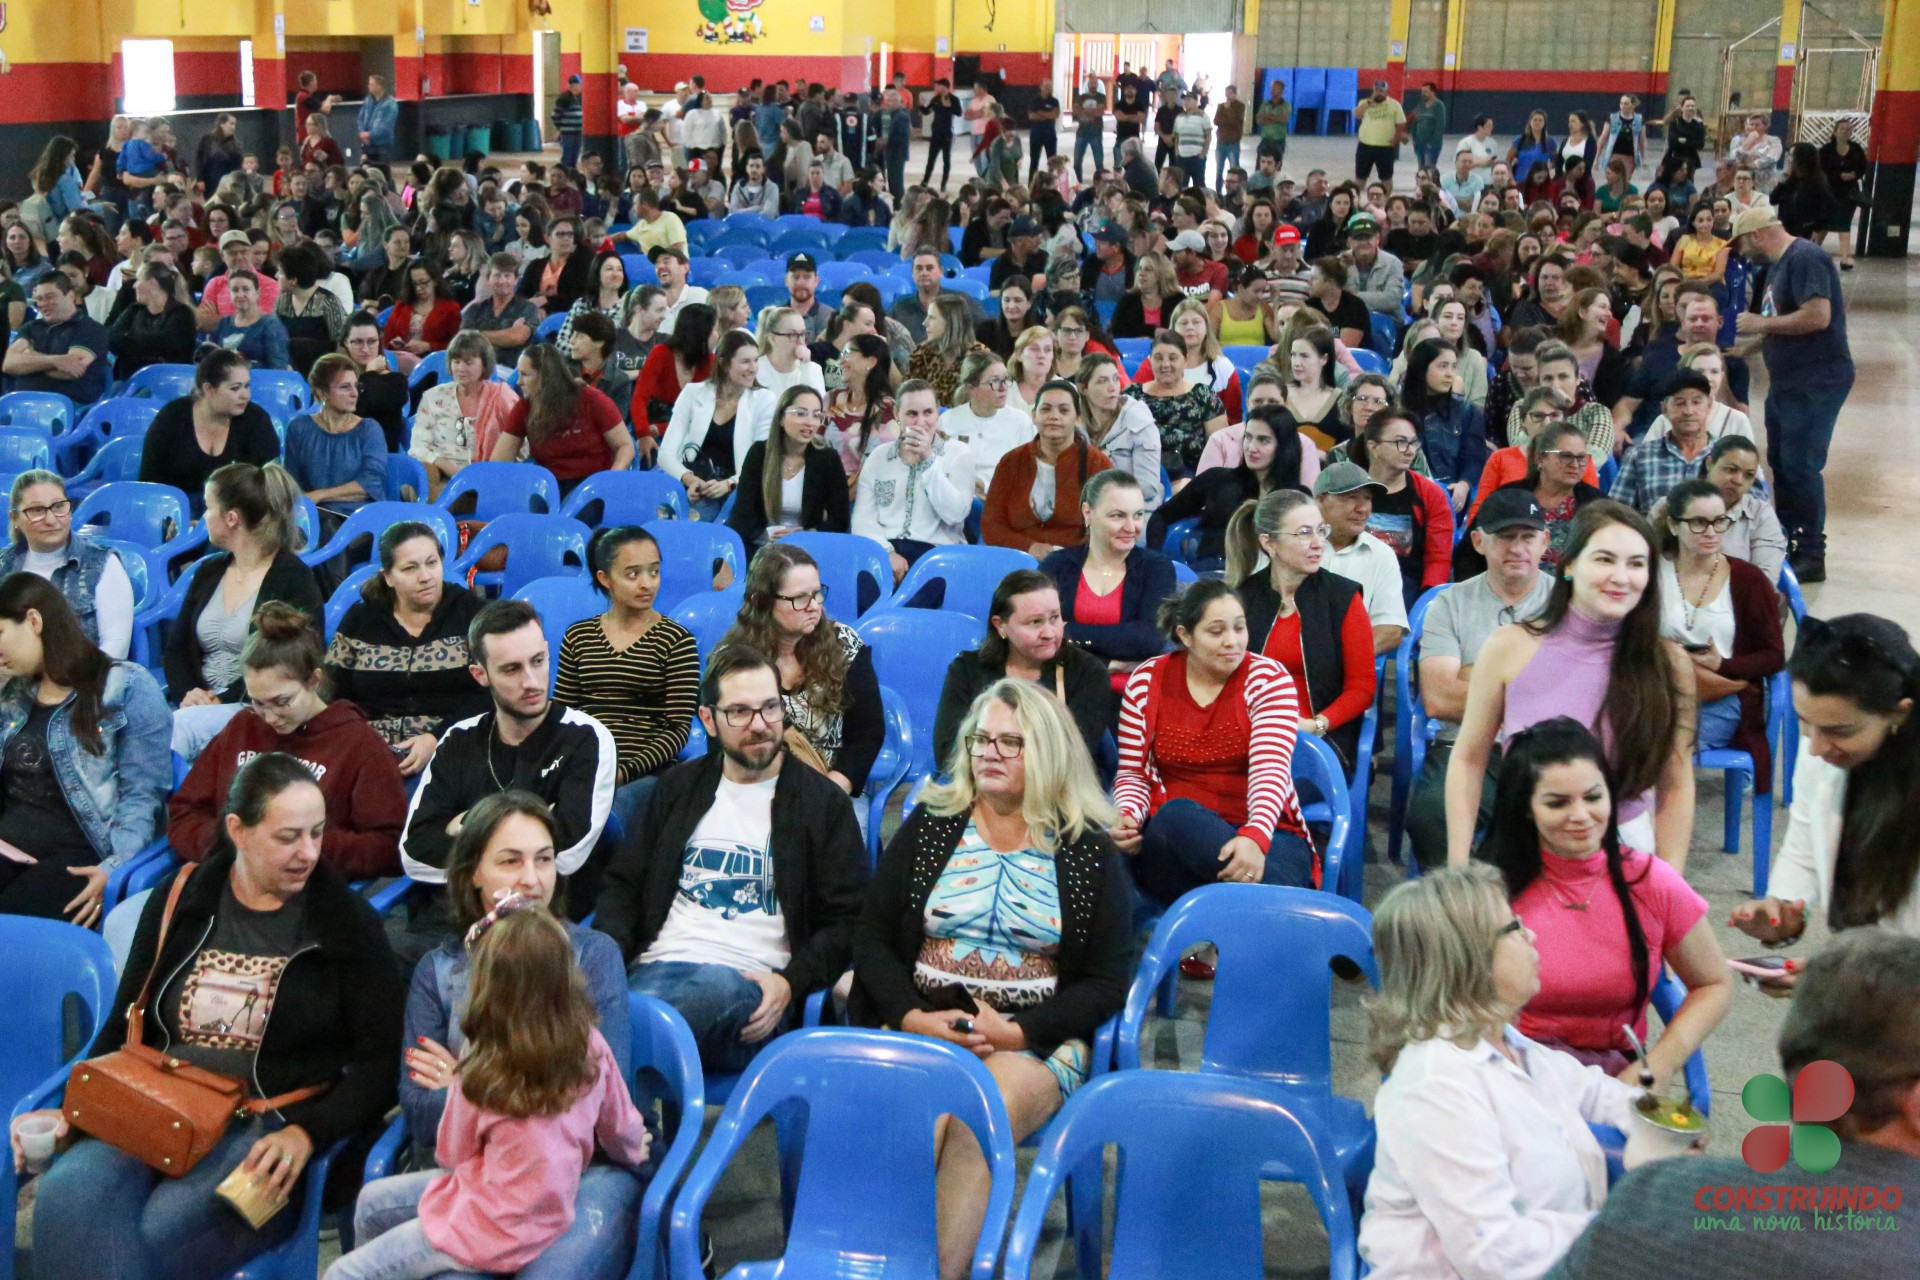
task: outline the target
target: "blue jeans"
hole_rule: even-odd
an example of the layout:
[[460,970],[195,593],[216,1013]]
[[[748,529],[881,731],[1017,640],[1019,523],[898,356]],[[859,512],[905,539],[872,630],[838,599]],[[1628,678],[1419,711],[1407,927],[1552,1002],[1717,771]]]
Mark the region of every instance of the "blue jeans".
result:
[[1701,703],[1698,708],[1697,748],[1701,750],[1715,750],[1727,747],[1738,728],[1742,714],[1739,694],[1734,694],[1718,699]]
[[1442,149],[1443,139],[1429,143],[1414,139],[1413,144],[1417,168],[1422,169],[1437,168]]
[[[1174,798],[1164,804],[1146,823],[1140,850],[1131,862],[1135,881],[1144,895],[1166,906],[1191,889],[1218,882],[1221,848],[1238,833],[1223,818],[1194,801]],[[1313,850],[1307,842],[1289,831],[1277,830],[1271,840],[1261,883],[1305,887],[1312,884]]]
[[[354,1212],[355,1238],[360,1247],[338,1259],[327,1271],[325,1280],[426,1280],[430,1277],[477,1276],[429,1243],[418,1219],[419,1203],[428,1187],[447,1172],[432,1170],[380,1179],[363,1187]],[[523,1280],[618,1280],[631,1266],[632,1247],[644,1182],[625,1169],[599,1164],[585,1170],[577,1189],[573,1225],[516,1275]]]
[[1822,474],[1837,418],[1852,387],[1851,378],[1845,386],[1813,388],[1784,385],[1777,380],[1767,394],[1764,411],[1769,466],[1773,471],[1776,489],[1775,507],[1796,554],[1823,557],[1827,546],[1824,528],[1826,507]]
[[224,1275],[289,1238],[298,1222],[305,1177],[293,1188],[292,1204],[256,1231],[215,1195],[213,1189],[241,1163],[256,1140],[281,1126],[275,1121],[251,1120],[235,1124],[192,1171],[177,1178],[167,1177],[103,1141],[86,1137],[57,1159],[39,1181],[33,1224],[35,1273],[70,1280],[207,1280]]
[[1239,167],[1241,163],[1241,143],[1217,143],[1215,153],[1216,157],[1215,180],[1214,187],[1216,191],[1224,189],[1224,177],[1228,169]]
[[582,133],[560,133],[561,165],[569,169],[577,167],[582,141]]
[[726,502],[726,498],[693,498],[689,497],[690,512],[692,519],[709,523],[720,523],[720,513]]
[[1092,153],[1096,177],[1099,170],[1105,167],[1103,134],[1101,130],[1090,128],[1083,128],[1076,131],[1076,138],[1074,156],[1074,171],[1077,180],[1084,181],[1081,164],[1082,156],[1088,152]]
[[[744,1069],[764,1042],[744,1043],[740,1034],[762,1001],[763,993],[759,985],[735,969],[725,965],[670,961],[657,961],[634,966],[629,973],[629,990],[657,998],[677,1010],[688,1023],[700,1052],[703,1068],[710,1072],[733,1073]],[[782,1023],[773,1034],[792,1024],[805,993],[795,992]]]
[[657,775],[648,775],[631,781],[617,788],[613,797],[611,812],[613,818],[618,820],[624,833],[631,833],[637,829],[644,817],[649,797],[657,781]]
[[1183,173],[1186,187],[1204,187],[1206,183],[1206,157],[1202,155],[1189,157],[1175,157],[1173,163]]

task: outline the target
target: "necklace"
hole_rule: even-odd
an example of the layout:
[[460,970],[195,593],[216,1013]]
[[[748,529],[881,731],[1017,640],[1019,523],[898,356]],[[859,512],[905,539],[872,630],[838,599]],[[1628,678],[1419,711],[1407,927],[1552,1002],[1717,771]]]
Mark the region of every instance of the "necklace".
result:
[[1570,897],[1562,895],[1558,887],[1549,879],[1546,883],[1549,893],[1562,908],[1572,911],[1587,911],[1598,886],[1590,890],[1585,899],[1578,902],[1572,901]]
[[[490,775],[497,791],[506,789],[505,785],[500,779],[494,763],[493,751],[496,735],[490,733],[486,744],[486,757]],[[510,767],[510,778],[513,773]]]
[[[1685,628],[1691,633],[1695,625],[1699,611],[1704,607],[1719,572],[1722,556],[1717,552],[1696,598],[1689,601],[1683,586],[1681,593]],[[1676,567],[1676,579],[1678,579],[1678,572]]]

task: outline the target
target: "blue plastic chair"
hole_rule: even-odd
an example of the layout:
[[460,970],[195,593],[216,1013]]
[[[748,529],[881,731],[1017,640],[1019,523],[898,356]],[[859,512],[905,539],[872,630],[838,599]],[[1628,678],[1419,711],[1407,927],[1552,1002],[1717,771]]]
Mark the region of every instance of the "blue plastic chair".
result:
[[306,377],[288,370],[279,370],[256,367],[250,371],[251,399],[278,421],[289,419],[307,411],[315,403]]
[[[1396,864],[1400,862],[1406,812],[1414,779],[1418,776],[1428,746],[1439,722],[1427,718],[1417,679],[1420,643],[1423,636],[1425,618],[1432,603],[1448,586],[1442,585],[1425,590],[1409,611],[1409,627],[1395,653],[1395,745],[1388,827],[1388,858]],[[1409,862],[1409,876],[1417,874],[1417,859]]]
[[[698,590],[685,596],[667,610],[669,616],[693,633],[700,661],[704,664],[710,651],[733,624],[744,601],[744,581],[738,580],[722,591]],[[697,733],[700,727],[696,720],[694,727]]]
[[[1740,852],[1741,807],[1745,793],[1752,792],[1753,897],[1765,897],[1770,874],[1771,839],[1774,814],[1774,797],[1771,788],[1764,793],[1756,788],[1756,763],[1750,753],[1729,748],[1696,751],[1695,764],[1698,768],[1723,770],[1724,782],[1723,851],[1730,855]],[[1785,745],[1774,748],[1774,771],[1779,775],[1785,767],[1781,759],[1784,749],[1797,746],[1797,730],[1792,739],[1786,736],[1787,721],[1791,714],[1791,679],[1784,669],[1768,679],[1765,695],[1767,702],[1767,743]]]
[[186,494],[171,486],[141,481],[122,481],[104,484],[83,498],[73,513],[72,526],[78,529],[97,524],[104,525],[110,537],[149,546],[166,562],[205,543],[204,525],[193,523]]
[[1315,1134],[1327,1136],[1320,1153],[1335,1177],[1345,1184],[1356,1210],[1372,1165],[1374,1129],[1362,1103],[1333,1093],[1330,1038],[1331,962],[1340,956],[1358,966],[1376,987],[1379,980],[1372,949],[1370,915],[1363,907],[1330,893],[1279,886],[1215,884],[1193,889],[1174,903],[1158,921],[1135,974],[1119,1024],[1115,1060],[1121,1070],[1141,1069],[1140,1041],[1146,1015],[1158,987],[1192,948],[1211,941],[1219,953],[1198,1070],[1259,1079],[1283,1091],[1289,1106]]
[[765,261],[767,256],[764,246],[758,243],[738,241],[723,243],[717,243],[709,249],[709,257],[735,268],[742,267],[750,263]]
[[945,584],[941,610],[968,614],[983,621],[988,617],[994,592],[1005,576],[1019,569],[1036,569],[1039,562],[1026,552],[1004,547],[955,545],[934,548],[914,563],[887,603],[894,608],[908,608],[915,595],[933,581]]
[[643,283],[647,283],[655,279],[655,264],[643,254],[636,252],[622,252],[620,256],[629,284],[633,286]]
[[726,524],[688,520],[652,520],[642,525],[658,542],[662,559],[661,585],[654,607],[669,614],[678,603],[700,592],[712,590],[712,580],[718,564],[725,563],[732,569],[736,584],[743,581],[749,559],[739,534]]
[[546,468],[530,462],[487,462],[470,463],[453,476],[433,504],[451,512],[459,499],[470,493],[476,497],[476,507],[469,518],[485,521],[514,512],[554,513],[559,510],[559,482]]
[[384,498],[389,501],[425,504],[429,501],[430,486],[428,474],[423,463],[408,453],[387,453],[384,477]]
[[[1364,845],[1357,854],[1353,848],[1354,819],[1350,784],[1343,774],[1339,755],[1330,744],[1308,733],[1296,736],[1292,772],[1297,791],[1302,784],[1312,788],[1319,800],[1310,804],[1302,796],[1303,816],[1310,826],[1325,824],[1329,830],[1323,858],[1321,887],[1327,892],[1338,893],[1357,903],[1361,897]],[[1359,825],[1364,840],[1364,823]]]
[[740,211],[725,220],[712,241],[713,247],[718,248],[733,244],[745,244],[764,249],[774,238],[778,229],[771,221],[752,211]]
[[568,313],[558,313],[546,317],[537,327],[535,333],[536,341],[550,341],[556,337],[565,323]]
[[49,432],[37,427],[20,426],[16,427],[0,427],[0,471],[15,474],[34,469],[50,469],[53,464],[53,441]]
[[1135,338],[1123,338],[1114,340],[1114,346],[1122,362],[1129,370],[1137,366],[1139,362],[1147,359],[1150,355],[1152,343],[1151,339]]
[[1272,85],[1278,81],[1284,88],[1283,99],[1291,106],[1294,95],[1295,68],[1288,66],[1262,69],[1259,73],[1260,87],[1257,102],[1263,104],[1270,99]]
[[319,1260],[319,1233],[325,1189],[332,1161],[347,1145],[343,1140],[314,1155],[305,1172],[299,1220],[292,1234],[286,1241],[228,1273],[223,1280],[306,1280],[317,1272]]
[[1327,80],[1327,68],[1297,67],[1295,71],[1294,89],[1289,101],[1293,109],[1292,114],[1291,133],[1302,134],[1307,132],[1302,123],[1303,114],[1310,111],[1316,113],[1316,132],[1324,133],[1326,129],[1325,115]]
[[[492,520],[471,537],[466,548],[454,562],[453,568],[476,585],[498,587],[500,595],[511,595],[539,577],[586,575],[586,543],[590,532],[584,525],[565,516],[515,512]],[[476,569],[480,560],[495,547],[505,547],[507,554],[506,567],[498,572]]]
[[97,540],[116,554],[128,576],[134,593],[134,606],[136,613],[154,603],[164,591],[167,584],[164,564],[156,562],[147,548],[134,543],[106,538]]
[[65,395],[49,392],[18,391],[0,395],[0,425],[36,428],[52,436],[64,435],[75,427],[78,412],[72,400]]
[[912,731],[908,745],[909,768],[901,779],[916,784],[940,768],[934,757],[933,732],[940,694],[949,664],[959,653],[978,647],[986,625],[974,616],[942,610],[883,608],[871,612],[854,624],[857,634],[871,647],[878,683],[899,693]]
[[74,476],[112,440],[123,438],[141,439],[163,403],[156,400],[119,397],[94,404],[72,429],[54,439],[55,460],[63,474]]
[[870,249],[861,249],[845,254],[844,260],[851,264],[858,264],[868,268],[872,275],[887,275],[898,267],[901,261],[897,254],[886,252],[883,247],[876,246]]
[[863,579],[872,582],[874,595],[864,612],[870,612],[885,602],[892,591],[892,569],[887,546],[863,535],[831,532],[797,531],[784,539],[785,544],[807,551],[817,562],[822,583],[828,590],[828,603],[835,616],[850,622],[860,616],[859,588]]
[[834,244],[834,250],[840,261],[854,260],[855,254],[872,251],[885,252],[887,233],[885,229],[864,227],[860,228],[850,228]]
[[[1703,1050],[1696,1050],[1686,1062],[1683,1073],[1690,1103],[1704,1115],[1710,1115],[1712,1093]],[[1650,1003],[1664,1024],[1669,1023],[1687,995],[1685,984],[1669,969],[1662,968],[1660,979],[1650,993]],[[1607,1161],[1609,1183],[1615,1182],[1625,1174],[1623,1158],[1626,1137],[1619,1129],[1607,1125],[1594,1124],[1589,1126],[1600,1144]]]
[[1172,523],[1167,526],[1161,548],[1162,552],[1175,562],[1176,566],[1184,566],[1197,555],[1200,527],[1200,517],[1189,517]]
[[106,440],[78,473],[67,481],[69,499],[78,502],[105,483],[138,481],[144,446],[144,434],[129,434]]
[[[1781,803],[1789,808],[1793,801],[1794,770],[1797,763],[1799,733],[1797,716],[1788,697],[1781,710],[1780,735],[1775,739],[1777,763],[1781,780],[1780,785]],[[1783,563],[1777,585],[1787,602],[1796,626],[1807,617],[1807,606],[1801,586],[1790,564]]]
[[882,746],[870,770],[865,795],[867,810],[867,842],[870,868],[877,860],[881,844],[881,829],[886,807],[895,789],[908,778],[912,767],[914,735],[912,722],[905,699],[891,688],[882,685],[880,689],[885,729]]
[[974,1280],[990,1280],[1011,1207],[1015,1173],[1014,1138],[998,1088],[980,1060],[948,1043],[885,1031],[814,1028],[783,1035],[750,1063],[674,1202],[669,1235],[669,1260],[674,1280],[701,1280],[700,1218],[722,1175],[755,1125],[774,1115],[805,1109],[805,1135],[793,1134],[796,1196],[785,1254],[777,1264],[738,1269],[733,1275],[801,1277],[911,1275],[932,1276],[937,1269],[934,1122],[943,1114],[974,1132],[992,1176],[984,1223],[972,1266]]
[[[727,282],[726,278],[730,270],[729,265],[718,259],[702,257],[696,257],[689,260],[688,284],[697,287],[711,289]],[[631,270],[628,277],[633,278]]]
[[[1292,1108],[1292,1099],[1253,1080],[1162,1072],[1129,1072],[1102,1076],[1077,1089],[1042,1135],[1005,1251],[1003,1273],[1008,1280],[1026,1280],[1031,1275],[1050,1204],[1067,1178],[1097,1174],[1108,1143],[1118,1151],[1110,1280],[1207,1280],[1264,1275],[1260,1181],[1282,1169],[1308,1191],[1328,1233],[1332,1280],[1352,1280],[1359,1267],[1354,1211],[1321,1154],[1322,1137]],[[1079,1275],[1100,1276],[1098,1244],[1090,1257],[1081,1255]],[[1204,1206],[1205,1231],[1196,1231],[1195,1206]],[[1101,1196],[1074,1199],[1098,1208]],[[1098,1242],[1102,1228],[1094,1222],[1089,1237]]]
[[408,376],[408,384],[410,388],[416,387],[429,376],[436,376],[440,381],[448,380],[447,351],[441,350],[432,352],[420,360]]
[[[164,628],[176,621],[194,575],[202,564],[215,553],[208,553],[186,564],[180,573],[151,606],[137,611],[134,618],[129,658],[150,670],[157,680],[164,684],[164,672],[158,665],[158,656],[164,649]],[[171,563],[171,557],[164,555],[164,548],[151,554],[163,563]]]
[[1329,68],[1326,72],[1326,82],[1321,116],[1323,134],[1334,132],[1333,118],[1336,113],[1343,113],[1347,116],[1345,133],[1352,134],[1357,132],[1357,107],[1360,99],[1358,70],[1353,68]]
[[1382,376],[1389,376],[1391,371],[1390,360],[1375,351],[1363,347],[1348,349],[1363,372],[1376,374]]
[[1393,356],[1397,339],[1397,327],[1391,318],[1379,312],[1370,312],[1370,345],[1374,351],[1390,361]]
[[457,522],[442,509],[425,503],[379,501],[367,503],[350,513],[324,545],[315,546],[298,554],[303,563],[313,567],[351,552],[356,560],[360,557],[353,549],[356,542],[366,539],[367,557],[373,558],[380,538],[388,528],[401,522],[414,521],[428,525],[440,541],[443,560],[459,552],[459,531]]
[[977,302],[984,304],[989,299],[989,289],[984,281],[963,276],[946,279],[943,284],[943,291],[963,294]]
[[776,260],[783,260],[791,255],[805,253],[819,258],[830,253],[830,239],[822,230],[791,230],[782,233],[767,246],[769,254]]
[[785,304],[791,297],[784,283],[769,283],[750,286],[745,290],[751,314],[756,316],[767,307]]
[[150,397],[163,402],[192,394],[196,366],[189,364],[158,364],[147,366],[137,371],[128,381],[123,394],[132,397]]
[[818,265],[819,285],[821,289],[843,290],[848,285],[870,278],[873,273],[866,265],[856,262],[844,261],[823,261]]
[[542,577],[527,583],[513,593],[513,598],[533,605],[540,616],[543,631],[549,643],[549,689],[550,693],[557,673],[561,643],[567,630],[577,622],[598,616],[608,609],[608,600],[594,585],[590,577],[577,575]]
[[[690,510],[685,487],[661,470],[640,471],[601,471],[582,480],[568,496],[561,508],[561,513],[596,528],[647,523],[659,519],[690,519]],[[598,519],[588,520],[581,513],[598,503]]]
[[[0,971],[9,994],[8,1027],[4,1053],[0,1053],[0,1094],[11,1116],[50,1105],[64,1088],[69,1068],[90,1048],[114,1001],[117,982],[111,951],[98,933],[63,922],[11,915],[0,917]],[[11,1280],[14,1260],[14,1215],[6,1214],[0,1226],[0,1277]],[[0,1201],[13,1205],[18,1184],[11,1159],[0,1161]]]

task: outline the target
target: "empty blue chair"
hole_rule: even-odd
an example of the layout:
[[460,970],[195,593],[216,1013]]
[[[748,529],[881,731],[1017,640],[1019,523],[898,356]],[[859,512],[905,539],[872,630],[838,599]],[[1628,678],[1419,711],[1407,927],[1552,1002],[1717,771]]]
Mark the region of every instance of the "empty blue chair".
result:
[[52,468],[53,442],[50,434],[42,428],[21,426],[17,427],[0,427],[0,471],[16,474],[27,470]]
[[1370,936],[1371,918],[1363,907],[1330,893],[1281,886],[1220,884],[1200,887],[1182,896],[1160,918],[1137,969],[1119,1025],[1115,1061],[1123,1071],[1141,1068],[1140,1041],[1145,1017],[1157,987],[1192,947],[1211,941],[1218,949],[1217,969],[1198,1070],[1260,1079],[1282,1090],[1290,1107],[1316,1135],[1327,1135],[1320,1154],[1357,1207],[1372,1161],[1373,1129],[1362,1103],[1333,1093],[1330,1036],[1332,961],[1343,957],[1379,984]]
[[1360,99],[1358,70],[1353,68],[1328,68],[1326,72],[1326,80],[1322,110],[1322,133],[1334,132],[1333,119],[1336,113],[1344,113],[1346,117],[1346,133],[1357,133],[1357,109]]
[[144,434],[160,410],[162,402],[150,399],[136,399],[126,395],[98,402],[89,408],[78,424],[77,431],[97,435],[104,440],[126,434]]
[[[1799,736],[1797,717],[1788,698],[1783,709],[1780,735],[1776,739],[1777,765],[1780,771],[1780,791],[1782,804],[1791,807]],[[1803,622],[1807,615],[1807,604],[1800,584],[1790,564],[1782,563],[1777,585],[1786,600],[1796,624]]]
[[72,517],[73,528],[82,528],[96,524],[105,526],[110,537],[152,547],[169,562],[177,554],[205,542],[204,526],[193,526],[187,495],[172,486],[148,482],[122,481],[103,485],[86,496],[77,506]]
[[[512,595],[530,582],[540,577],[585,575],[587,528],[569,517],[521,512],[497,517],[473,535],[453,567],[477,585],[497,586],[502,595]],[[480,560],[495,547],[505,547],[508,556],[505,568],[498,572],[477,570]]]
[[728,243],[717,244],[709,250],[708,256],[736,268],[742,267],[748,264],[766,260],[766,249],[759,243],[735,241]]
[[1391,365],[1388,359],[1375,351],[1362,347],[1360,348],[1351,348],[1350,352],[1363,372],[1386,376],[1390,374]]
[[129,434],[106,440],[81,470],[67,482],[69,497],[76,502],[104,484],[115,482],[130,482],[138,480],[144,446],[144,434]]
[[62,435],[73,429],[78,415],[75,404],[66,395],[50,392],[18,391],[0,395],[0,425],[37,428],[53,436]]
[[[1068,1176],[1098,1176],[1107,1144],[1117,1147],[1115,1214],[1110,1280],[1208,1280],[1265,1275],[1260,1181],[1282,1169],[1307,1190],[1328,1232],[1332,1280],[1350,1280],[1358,1270],[1356,1226],[1352,1207],[1321,1157],[1313,1127],[1278,1093],[1250,1080],[1159,1072],[1128,1072],[1101,1076],[1076,1090],[1043,1133],[1004,1254],[1006,1280],[1026,1280],[1032,1273],[1048,1209]],[[1080,1275],[1099,1276],[1098,1247],[1081,1258]],[[1196,1230],[1195,1210],[1204,1205],[1205,1230]],[[1098,1196],[1074,1202],[1101,1206]],[[1102,1235],[1096,1223],[1089,1234],[1096,1242]]]
[[888,604],[904,609],[923,588],[936,581],[945,584],[941,610],[962,612],[983,620],[988,617],[993,594],[1001,580],[1016,570],[1038,568],[1038,562],[1030,555],[1014,548],[983,546],[940,546],[922,556],[906,573]]
[[872,652],[876,674],[881,685],[899,693],[912,728],[908,771],[903,778],[916,782],[938,771],[940,764],[933,756],[933,730],[939,697],[948,666],[959,653],[977,647],[984,632],[984,622],[973,616],[941,610],[882,608],[870,612],[853,626]]
[[1167,525],[1161,550],[1178,565],[1184,565],[1197,555],[1200,526],[1200,517],[1188,517]]
[[643,253],[633,252],[621,252],[620,257],[630,286],[648,282],[655,278],[655,265]]
[[949,229],[949,238],[951,249],[957,254],[963,238],[963,228],[952,225]]
[[[715,258],[695,257],[689,261],[688,283],[693,286],[710,289],[727,282],[726,277],[732,269],[723,261]],[[629,271],[629,279],[633,278]]]
[[251,399],[278,421],[283,421],[306,411],[315,403],[306,377],[288,370],[279,370],[255,367],[250,372]]
[[1269,356],[1270,347],[1256,344],[1237,344],[1224,347],[1222,352],[1235,368],[1241,380],[1243,397],[1257,365]]
[[882,1031],[811,1027],[784,1035],[763,1050],[747,1068],[675,1200],[669,1233],[669,1260],[675,1280],[699,1280],[701,1273],[700,1219],[723,1173],[752,1129],[779,1109],[806,1108],[805,1136],[795,1135],[792,1161],[797,1183],[785,1255],[771,1270],[765,1264],[735,1271],[736,1276],[931,1276],[937,1274],[934,1122],[945,1114],[974,1133],[990,1169],[991,1189],[971,1271],[976,1280],[990,1280],[1011,1206],[1015,1171],[1014,1138],[998,1088],[980,1060],[946,1042]]
[[[1698,768],[1722,770],[1725,783],[1723,851],[1735,855],[1740,849],[1741,806],[1744,792],[1752,791],[1753,897],[1765,897],[1769,874],[1774,807],[1773,787],[1764,792],[1758,790],[1756,764],[1750,753],[1729,748],[1696,751],[1695,763]],[[1776,777],[1784,771],[1783,752],[1797,749],[1797,729],[1789,730],[1788,720],[1791,715],[1791,677],[1783,669],[1767,681],[1767,742],[1775,745],[1773,764]]]
[[792,231],[812,231],[817,232],[826,224],[817,216],[804,213],[777,215],[772,221],[778,235]]
[[[657,519],[689,519],[690,513],[685,487],[662,470],[638,471],[601,471],[581,481],[562,504],[561,513],[596,528],[633,524],[644,524]],[[598,518],[588,519],[582,513],[590,510]]]
[[1123,364],[1130,370],[1149,357],[1152,343],[1151,338],[1123,338],[1114,340],[1114,346]]
[[188,364],[157,364],[147,366],[139,370],[129,379],[124,391],[125,396],[154,398],[163,402],[192,394],[195,366]]
[[428,474],[424,464],[408,453],[388,453],[384,478],[384,498],[389,501],[426,504],[429,499],[430,487]]
[[[10,1115],[51,1105],[65,1088],[67,1070],[87,1051],[105,1019],[116,994],[117,982],[111,951],[99,934],[64,922],[9,915],[0,917],[0,974],[9,995],[7,1048],[0,1056],[0,1100]],[[0,1277],[11,1280],[14,1259],[14,1215],[8,1213],[0,1227]],[[0,1161],[0,1196],[13,1205],[17,1188],[12,1159]]]
[[1390,361],[1393,356],[1397,339],[1397,327],[1391,318],[1379,312],[1370,312],[1370,345],[1374,351]]
[[880,295],[884,305],[891,307],[893,303],[913,292],[913,286],[910,279],[901,275],[875,275],[870,282]]
[[779,284],[783,282],[785,271],[784,259],[763,258],[741,266],[738,271],[747,279],[742,288],[751,287],[756,284]]
[[834,244],[834,251],[840,260],[852,260],[857,252],[885,251],[887,233],[884,228],[858,227],[848,229]]
[[[690,631],[695,639],[698,654],[703,664],[711,650],[733,624],[744,601],[744,581],[737,580],[722,591],[696,591],[682,598],[667,611],[672,618]],[[696,720],[694,728],[697,733],[700,727]]]
[[822,261],[818,269],[820,289],[843,290],[847,285],[870,278],[873,273],[865,264],[848,261]]
[[858,604],[863,580],[870,583],[868,611],[885,601],[892,589],[892,572],[888,546],[859,534],[806,531],[797,531],[784,539],[785,543],[807,551],[817,561],[822,583],[828,590],[828,607],[835,617],[852,623],[863,611]]
[[1316,112],[1316,132],[1325,133],[1325,112],[1327,81],[1326,68],[1299,67],[1295,69],[1294,91],[1289,100],[1293,109],[1291,131],[1297,134],[1306,132],[1302,123],[1303,112]]
[[944,280],[943,291],[959,293],[984,304],[989,296],[988,286],[984,281],[963,276],[957,276]]
[[768,245],[768,252],[773,258],[782,260],[794,254],[805,253],[818,257],[828,252],[830,241],[825,232],[816,229],[787,231],[781,234]]
[[567,313],[560,313],[547,316],[536,329],[536,340],[541,341],[550,340],[557,336],[566,321]]
[[871,273],[883,275],[891,272],[902,262],[897,254],[886,252],[881,246],[870,249],[861,249],[845,255],[845,261],[867,267]]
[[738,211],[745,216],[730,215],[720,228],[713,243],[717,247],[729,244],[747,244],[765,247],[775,236],[778,230],[773,222],[752,211]]
[[712,590],[712,581],[718,564],[725,563],[731,568],[736,582],[744,578],[748,560],[744,544],[737,532],[724,524],[686,520],[653,520],[643,524],[659,544],[662,560],[661,583],[654,607],[670,613],[674,605],[699,592]]
[[488,462],[468,463],[449,481],[434,504],[457,514],[456,504],[466,495],[473,494],[477,503],[469,519],[490,520],[512,512],[557,512],[560,500],[558,480],[545,468],[530,462]]
[[444,559],[457,554],[460,548],[458,523],[442,509],[425,503],[379,501],[367,503],[350,513],[324,545],[312,546],[298,555],[304,564],[314,566],[351,553],[356,561],[360,557],[353,549],[355,543],[365,540],[368,559],[374,558],[378,541],[387,528],[405,521],[421,522],[432,528],[440,542]]
[[[767,282],[765,276],[754,268],[763,264],[751,264],[742,268],[726,268],[710,274],[710,281],[702,286],[710,289],[726,285],[734,285],[743,289]],[[688,280],[692,282],[691,273]]]
[[750,314],[756,316],[767,307],[785,304],[789,300],[790,294],[784,283],[768,283],[747,287],[746,293]]
[[447,354],[445,350],[433,351],[418,362],[408,377],[409,388],[416,387],[428,377],[433,376],[444,382],[449,376],[447,365]]

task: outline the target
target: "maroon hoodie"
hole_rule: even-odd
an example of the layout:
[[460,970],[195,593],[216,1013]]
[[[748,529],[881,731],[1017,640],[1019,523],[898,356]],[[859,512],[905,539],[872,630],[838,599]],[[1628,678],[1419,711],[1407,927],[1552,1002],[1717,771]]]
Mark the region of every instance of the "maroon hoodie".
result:
[[280,736],[251,708],[243,710],[208,744],[169,803],[169,843],[182,857],[198,863],[211,851],[230,785],[240,768],[259,754],[278,751],[294,756],[313,771],[326,803],[327,823],[321,858],[349,880],[399,874],[398,845],[408,802],[396,755],[353,703],[336,700],[291,734]]

